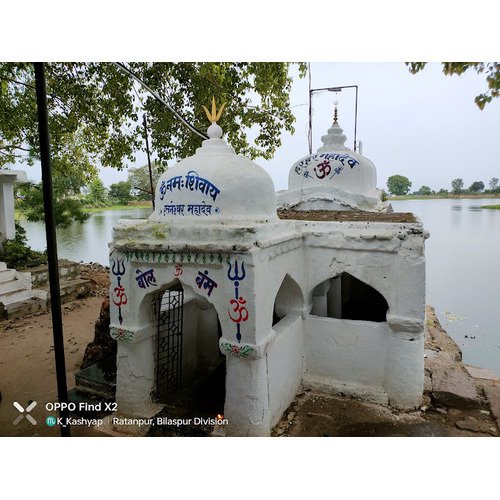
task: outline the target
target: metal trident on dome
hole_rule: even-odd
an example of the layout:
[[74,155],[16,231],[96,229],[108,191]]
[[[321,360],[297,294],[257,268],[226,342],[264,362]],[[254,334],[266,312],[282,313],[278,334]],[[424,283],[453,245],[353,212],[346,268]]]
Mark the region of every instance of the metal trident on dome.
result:
[[225,105],[225,103],[222,104],[218,111],[216,109],[216,105],[215,98],[213,95],[212,102],[212,108],[210,113],[206,106],[202,106],[205,112],[208,119],[211,123],[216,123],[220,118],[224,109]]

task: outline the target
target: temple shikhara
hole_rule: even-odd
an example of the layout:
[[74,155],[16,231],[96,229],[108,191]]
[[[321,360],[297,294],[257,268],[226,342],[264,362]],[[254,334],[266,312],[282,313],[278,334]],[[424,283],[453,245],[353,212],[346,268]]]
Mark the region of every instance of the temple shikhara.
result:
[[[164,172],[156,187],[154,212],[146,220],[121,220],[115,225],[110,250],[111,294],[111,336],[118,341],[116,399],[119,414],[128,417],[152,417],[167,408],[179,410],[193,392],[198,412],[227,419],[222,431],[227,436],[268,436],[299,391],[308,387],[351,396],[403,409],[419,407],[424,384],[425,239],[428,234],[413,214],[395,214],[376,188],[376,168],[370,160],[347,148],[336,109],[333,122],[317,152],[300,159],[290,167],[288,190],[276,193],[272,179],[258,164],[233,152],[216,120],[221,117],[214,108],[209,115],[208,138],[195,153]],[[217,399],[218,407],[209,407]]]

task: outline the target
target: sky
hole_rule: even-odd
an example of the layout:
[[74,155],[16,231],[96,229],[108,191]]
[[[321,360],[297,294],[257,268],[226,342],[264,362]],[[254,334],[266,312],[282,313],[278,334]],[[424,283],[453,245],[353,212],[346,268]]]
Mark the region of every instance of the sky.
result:
[[[359,85],[357,138],[362,144],[363,155],[370,159],[377,168],[378,187],[385,190],[388,176],[399,174],[408,177],[412,183],[411,191],[417,190],[424,184],[435,190],[451,188],[451,180],[462,177],[467,188],[474,181],[483,181],[486,186],[492,177],[500,177],[500,142],[498,135],[500,120],[500,99],[494,100],[481,111],[474,102],[474,97],[488,88],[484,77],[471,70],[461,75],[445,76],[440,63],[430,63],[418,74],[412,75],[403,62],[336,63],[322,62],[311,64],[312,88]],[[276,190],[286,189],[291,165],[308,153],[307,133],[308,129],[308,80],[298,78],[297,66],[292,66],[290,72],[293,82],[290,98],[292,111],[296,119],[294,134],[282,133],[282,144],[271,160],[256,160],[272,177]],[[339,93],[327,92],[315,93],[313,99],[313,152],[321,145],[321,137],[332,124],[334,100],[339,100],[339,123],[347,137],[346,146],[353,148],[355,99],[355,89],[345,89]],[[102,168],[100,174],[105,185],[127,179],[127,170],[121,172],[110,168]],[[145,153],[138,153],[135,167],[146,163]],[[28,168],[28,176],[38,180],[39,168]]]

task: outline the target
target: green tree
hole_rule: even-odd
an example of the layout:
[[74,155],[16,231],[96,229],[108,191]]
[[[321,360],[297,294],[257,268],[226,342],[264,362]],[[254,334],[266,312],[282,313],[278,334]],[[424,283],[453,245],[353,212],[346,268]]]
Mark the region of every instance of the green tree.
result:
[[481,181],[474,181],[469,188],[469,191],[475,193],[477,193],[483,191],[485,186],[484,187],[484,183]]
[[86,203],[90,204],[94,206],[100,206],[105,204],[107,200],[108,195],[107,190],[102,181],[99,177],[96,177],[90,181],[88,188],[88,193],[85,198]]
[[459,178],[455,178],[457,179],[452,180],[451,185],[453,195],[454,194],[459,194],[463,192],[464,187],[464,183],[463,179]]
[[16,269],[18,270],[38,266],[47,262],[47,258],[46,253],[38,252],[31,249],[27,244],[26,230],[21,225],[16,222],[15,225],[15,238],[10,240],[4,240],[0,249],[0,261],[5,262],[8,268]]
[[[182,158],[194,153],[201,142],[201,138],[181,125],[171,112],[134,81],[131,77],[112,63],[65,63],[46,63],[47,93],[52,152],[55,174],[71,170],[86,176],[96,174],[95,167],[100,165],[123,169],[127,161],[134,161],[136,152],[145,149],[141,114],[145,110],[149,118],[151,146],[161,165],[166,166],[167,160]],[[226,109],[220,122],[235,152],[254,158],[259,157],[270,158],[281,144],[281,132],[286,131],[293,132],[294,117],[290,108],[289,94],[292,81],[288,73],[290,63],[216,63],[210,62],[162,63],[130,63],[129,67],[174,108],[198,129],[205,130],[208,124],[201,105],[210,105],[213,94],[219,103],[226,102]],[[20,161],[31,164],[39,157],[36,107],[33,64],[28,63],[0,63],[0,165]],[[300,75],[304,76],[306,68],[305,64],[299,64]],[[255,139],[249,140],[249,129],[256,133]]]
[[419,189],[418,194],[421,195],[431,195],[432,193],[431,188],[428,186],[424,185]]
[[109,194],[109,198],[118,200],[120,204],[125,204],[132,200],[131,189],[132,187],[129,181],[121,181],[110,185]]
[[[130,76],[112,63],[51,62],[46,64],[47,98],[54,179],[68,177],[81,188],[89,183],[97,174],[99,165],[122,169],[135,160],[135,153],[145,149],[144,134],[141,118],[144,111],[148,113],[151,148],[158,159],[158,166],[167,167],[167,160],[174,160],[191,155],[201,143],[201,138],[181,125],[171,112],[147,92]],[[224,63],[206,62],[162,63],[130,63],[129,67],[175,109],[198,129],[205,130],[208,124],[201,106],[210,104],[213,94],[219,103],[226,102],[226,109],[220,122],[229,141],[236,152],[254,158],[258,157],[271,158],[281,143],[281,135],[283,131],[293,132],[294,117],[291,111],[289,96],[292,80],[288,73],[291,63]],[[31,165],[39,159],[37,117],[33,65],[29,63],[1,62],[0,67],[0,165],[24,162]],[[300,77],[305,75],[306,65],[301,63],[299,67]],[[64,199],[62,194],[55,202]]]
[[[475,101],[476,105],[482,110],[487,103],[491,102],[493,98],[498,98],[500,94],[500,62],[442,62],[444,75],[460,75],[470,69],[475,70],[478,74],[485,73],[488,86],[488,90],[476,96]],[[422,70],[427,63],[423,62],[409,62],[405,64],[409,67],[410,72],[414,74]]]
[[393,195],[406,195],[409,191],[411,187],[412,183],[407,177],[401,175],[395,174],[397,175],[390,176],[387,181],[387,185],[389,193]]
[[499,179],[495,177],[492,177],[489,182],[489,186],[490,190],[494,190],[497,189],[499,183]]
[[[68,184],[68,180],[63,178],[53,178],[53,184],[54,206],[56,225],[60,227],[66,227],[73,221],[85,222],[90,215],[82,211],[82,206],[79,198],[74,191],[69,190]],[[25,216],[29,221],[36,222],[44,221],[44,213],[45,215],[42,187],[42,183],[30,183],[22,183],[16,190],[18,197],[17,207]]]
[[[129,169],[128,180],[132,187],[132,193],[137,199],[144,200],[150,200],[152,196],[148,193],[151,191],[149,173],[148,165],[143,165],[145,166]],[[156,164],[152,161],[153,192],[161,174]]]

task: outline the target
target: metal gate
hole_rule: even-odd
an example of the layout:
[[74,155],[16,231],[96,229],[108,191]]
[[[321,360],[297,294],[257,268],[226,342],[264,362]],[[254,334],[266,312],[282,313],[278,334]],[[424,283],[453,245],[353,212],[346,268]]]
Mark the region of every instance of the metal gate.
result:
[[153,304],[155,322],[156,368],[156,378],[155,399],[159,402],[164,402],[170,393],[180,387],[182,374],[182,348],[183,326],[183,309],[184,293],[181,287],[170,289],[160,293],[155,296]]

